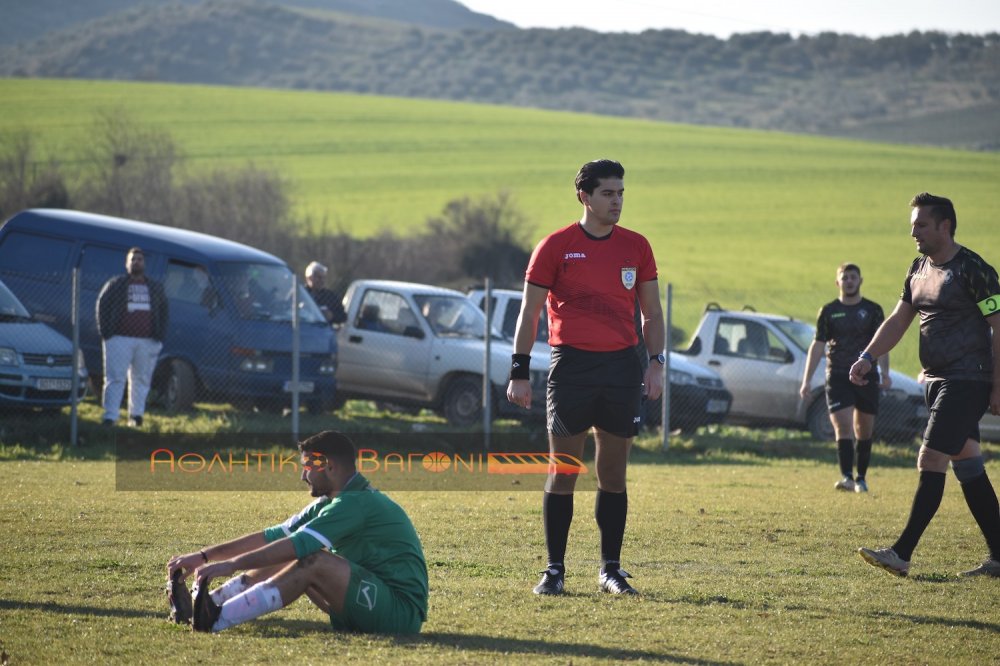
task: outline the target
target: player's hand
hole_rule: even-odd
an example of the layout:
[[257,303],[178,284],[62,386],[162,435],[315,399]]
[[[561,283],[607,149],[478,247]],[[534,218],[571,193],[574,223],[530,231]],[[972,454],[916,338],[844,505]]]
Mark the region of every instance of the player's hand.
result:
[[1000,415],[1000,385],[994,384],[990,396],[990,406],[989,404],[990,412],[994,415]]
[[801,398],[806,399],[811,395],[811,391],[809,383],[805,382],[800,386],[799,394]]
[[651,363],[646,370],[644,377],[645,395],[648,400],[655,401],[662,395],[663,389],[663,367],[658,363]]
[[880,390],[887,390],[891,388],[892,384],[892,380],[890,374],[887,372],[880,377]]
[[867,359],[859,359],[850,367],[850,381],[857,385],[863,386],[868,384],[868,380],[864,377],[872,370],[872,365]]
[[208,581],[221,577],[230,577],[237,569],[230,559],[222,561],[204,565],[197,569],[196,573],[197,579],[197,584],[201,585]]
[[524,379],[513,379],[509,381],[507,389],[507,398],[509,402],[522,407],[526,409],[530,409],[532,401],[532,392],[530,380]]
[[168,579],[172,576],[175,570],[182,569],[182,579],[184,580],[200,566],[206,562],[200,551],[183,555],[177,555],[170,559],[168,563]]

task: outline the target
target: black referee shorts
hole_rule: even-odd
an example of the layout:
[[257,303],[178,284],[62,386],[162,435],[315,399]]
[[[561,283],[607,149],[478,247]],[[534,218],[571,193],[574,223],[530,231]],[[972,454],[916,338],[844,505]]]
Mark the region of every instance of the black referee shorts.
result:
[[561,345],[552,349],[547,389],[547,426],[550,433],[556,436],[570,436],[584,432],[595,426],[607,432],[626,438],[634,437],[639,431],[642,388],[642,366],[634,348],[608,352],[592,352]]
[[855,407],[857,411],[869,414],[877,414],[880,394],[878,372],[873,370],[864,377],[869,381],[866,385],[860,386],[850,381],[849,374],[832,374],[827,377],[825,387],[828,409],[831,414],[848,407]]
[[979,423],[989,405],[989,398],[992,386],[989,382],[941,379],[928,381],[925,386],[925,401],[930,413],[928,423],[924,433],[923,445],[950,456],[958,455],[969,438],[980,442]]

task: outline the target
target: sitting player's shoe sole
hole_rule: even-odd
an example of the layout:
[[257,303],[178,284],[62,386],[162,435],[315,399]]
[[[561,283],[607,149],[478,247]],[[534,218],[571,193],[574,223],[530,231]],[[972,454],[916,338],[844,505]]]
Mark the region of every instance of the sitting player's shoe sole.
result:
[[192,626],[195,631],[204,632],[211,632],[213,627],[221,614],[221,606],[217,605],[212,599],[209,590],[210,580],[206,579],[200,582],[194,600]]
[[178,568],[172,575],[166,590],[171,610],[169,618],[170,621],[179,624],[189,624],[193,616],[193,603],[191,594],[182,578],[183,572]]

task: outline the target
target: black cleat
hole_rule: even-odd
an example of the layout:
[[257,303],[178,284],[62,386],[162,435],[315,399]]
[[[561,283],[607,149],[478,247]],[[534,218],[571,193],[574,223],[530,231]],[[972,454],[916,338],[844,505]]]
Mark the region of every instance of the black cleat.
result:
[[609,571],[601,571],[599,578],[599,586],[601,591],[618,595],[630,595],[637,596],[640,594],[625,580],[632,576],[624,570],[619,568]]
[[179,624],[190,624],[193,614],[193,606],[192,597],[182,577],[182,571],[179,567],[173,573],[167,587],[166,591],[171,610],[169,617],[169,621]]
[[143,416],[131,416],[128,423],[130,427],[142,427],[143,423]]
[[206,632],[211,632],[214,625],[218,619],[221,613],[221,606],[217,605],[212,599],[209,590],[209,585],[210,581],[206,579],[202,581],[198,587],[197,593],[194,599],[194,605],[192,626],[195,631]]
[[554,567],[550,567],[542,572],[543,576],[540,582],[533,589],[534,594],[539,595],[557,595],[563,593],[565,572]]

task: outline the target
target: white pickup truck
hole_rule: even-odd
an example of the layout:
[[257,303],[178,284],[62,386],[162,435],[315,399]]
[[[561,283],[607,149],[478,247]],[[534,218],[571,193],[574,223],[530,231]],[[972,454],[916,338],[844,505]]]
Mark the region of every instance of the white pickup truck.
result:
[[[824,396],[825,358],[821,361],[812,378],[811,395],[807,400],[801,399],[799,392],[809,347],[816,331],[812,325],[786,316],[759,313],[748,308],[738,311],[724,309],[710,302],[688,348],[681,353],[694,362],[718,372],[733,396],[733,403],[726,422],[751,426],[787,426],[808,429],[815,438],[825,440],[834,438]],[[915,379],[891,369],[892,387],[881,394],[879,414],[876,420],[875,437],[891,441],[908,441],[922,433],[928,415],[921,386]]]
[[[466,427],[481,422],[485,349],[486,316],[460,292],[423,284],[382,280],[357,280],[350,285],[343,299],[347,318],[338,331],[338,401],[349,399],[366,399],[408,407],[431,408],[454,425]],[[505,397],[512,351],[512,345],[497,332],[491,330],[490,359],[491,415],[524,418],[526,411],[510,404]],[[534,403],[531,415],[544,414],[547,355],[532,354],[532,375]]]

